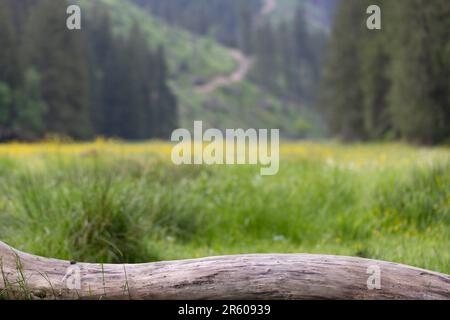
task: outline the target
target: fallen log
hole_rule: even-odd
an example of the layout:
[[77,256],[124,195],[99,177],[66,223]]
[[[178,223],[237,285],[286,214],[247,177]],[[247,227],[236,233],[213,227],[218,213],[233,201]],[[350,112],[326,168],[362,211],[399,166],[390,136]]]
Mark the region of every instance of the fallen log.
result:
[[[12,299],[185,299],[366,299],[450,299],[450,276],[439,273],[395,263],[351,257],[305,254],[272,254],[238,255],[176,261],[159,262],[143,264],[101,264],[79,263],[40,257],[18,251],[0,242],[0,297]],[[372,282],[374,276],[379,277],[377,286],[377,281]]]

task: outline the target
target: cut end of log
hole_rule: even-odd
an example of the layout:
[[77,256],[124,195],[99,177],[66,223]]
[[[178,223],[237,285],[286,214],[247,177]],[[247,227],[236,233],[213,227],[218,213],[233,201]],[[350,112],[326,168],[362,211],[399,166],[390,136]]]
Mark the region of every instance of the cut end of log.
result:
[[439,299],[450,299],[450,276],[445,274],[389,262],[351,257],[307,254],[262,254],[225,256],[186,260],[159,262],[143,264],[99,264],[81,263],[45,258],[20,252],[0,242],[0,298],[11,299],[172,299],[180,300],[225,299],[293,299],[297,300],[310,299]]

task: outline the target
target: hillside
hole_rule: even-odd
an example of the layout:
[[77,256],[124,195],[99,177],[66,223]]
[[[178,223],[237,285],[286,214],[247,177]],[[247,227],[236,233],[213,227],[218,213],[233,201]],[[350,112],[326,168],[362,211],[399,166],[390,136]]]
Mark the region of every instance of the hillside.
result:
[[[107,0],[102,0],[111,10],[117,34],[126,34],[134,20],[138,21],[147,36],[151,46],[163,45],[166,51],[169,62],[171,85],[178,98],[180,126],[190,127],[195,119],[202,119],[207,125],[223,129],[229,127],[280,128],[284,137],[314,137],[320,135],[317,117],[305,107],[296,103],[284,102],[273,94],[248,79],[242,79],[229,86],[222,87],[207,93],[197,88],[217,77],[227,77],[236,72],[238,66],[230,48],[220,44],[211,37],[194,34],[152,15],[149,10],[143,10],[129,1]],[[87,8],[91,5],[89,1],[82,1],[83,6]]]

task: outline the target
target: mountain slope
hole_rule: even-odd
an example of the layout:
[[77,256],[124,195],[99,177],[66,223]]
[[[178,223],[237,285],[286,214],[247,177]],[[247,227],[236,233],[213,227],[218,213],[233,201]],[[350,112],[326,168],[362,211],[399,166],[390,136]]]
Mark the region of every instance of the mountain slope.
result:
[[[283,102],[271,94],[263,90],[249,80],[240,79],[233,84],[204,92],[198,90],[198,86],[206,83],[216,77],[232,74],[239,67],[228,49],[211,38],[193,34],[176,26],[170,25],[129,1],[123,0],[101,0],[110,10],[117,35],[126,35],[132,26],[133,21],[137,21],[146,35],[150,46],[164,46],[167,55],[171,78],[170,83],[172,88],[178,97],[180,126],[190,128],[195,120],[203,120],[205,125],[221,129],[241,127],[246,128],[280,128],[283,136],[287,137],[318,136],[315,116],[304,108],[295,104]],[[80,0],[83,7],[88,12],[92,5],[92,1]]]

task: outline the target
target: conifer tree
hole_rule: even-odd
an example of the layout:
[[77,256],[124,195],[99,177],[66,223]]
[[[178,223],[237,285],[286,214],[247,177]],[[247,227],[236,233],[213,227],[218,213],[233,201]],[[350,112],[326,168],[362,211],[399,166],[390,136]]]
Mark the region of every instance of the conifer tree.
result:
[[85,138],[90,136],[89,97],[89,78],[87,70],[87,64],[82,33],[76,30],[67,30],[66,25],[66,17],[67,1],[41,0],[34,6],[27,25],[24,53],[26,62],[28,67],[33,66],[41,76],[42,86],[42,97],[48,107],[45,119],[46,127],[48,132],[66,135],[76,138]]
[[[382,19],[382,30],[370,30],[364,27],[359,51],[362,77],[361,82],[364,99],[363,104],[363,113],[364,129],[369,139],[379,140],[385,138],[394,133],[389,113],[389,104],[388,97],[391,85],[389,74],[391,61],[390,42],[391,34],[395,21],[387,18],[390,13],[390,5],[389,1],[383,1],[379,0],[376,2],[383,14]],[[374,3],[372,0],[364,0],[364,6],[366,8]]]
[[450,41],[449,35],[450,31],[448,20],[450,13],[450,7],[448,1],[442,0],[430,1],[414,0],[412,1],[398,1],[393,8],[395,14],[394,18],[397,22],[395,30],[396,41],[392,51],[393,57],[392,74],[392,85],[390,110],[393,124],[404,138],[411,141],[426,143],[435,143],[443,140],[449,136],[449,124],[448,111],[450,107],[449,100],[450,71],[445,61],[446,57],[446,47]]
[[362,72],[359,60],[360,58],[359,53],[361,41],[362,31],[365,26],[364,15],[360,14],[366,10],[363,7],[363,3],[358,0],[348,0],[341,2],[336,15],[336,20],[330,40],[328,51],[328,55],[323,76],[323,81],[324,85],[321,91],[320,103],[324,112],[331,134],[339,136],[345,140],[357,140],[366,138],[363,121],[363,109],[364,99],[363,90],[361,86],[362,76]]

